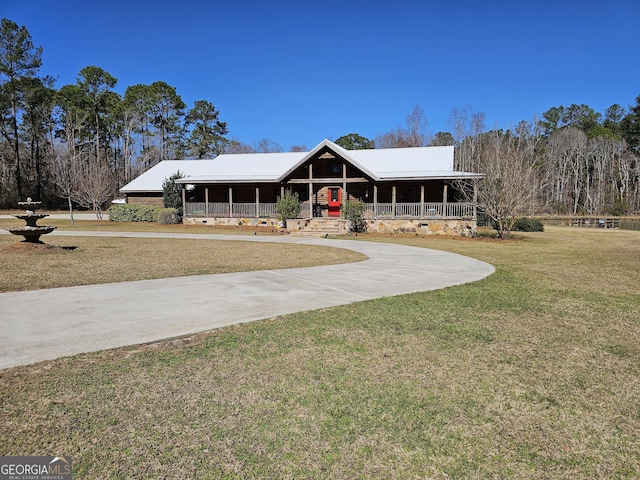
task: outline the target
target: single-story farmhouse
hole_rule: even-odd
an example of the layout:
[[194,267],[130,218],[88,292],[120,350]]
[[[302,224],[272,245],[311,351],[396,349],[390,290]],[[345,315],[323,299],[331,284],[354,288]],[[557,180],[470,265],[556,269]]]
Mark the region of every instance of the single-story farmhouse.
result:
[[176,182],[183,184],[184,224],[275,226],[279,223],[275,211],[278,198],[288,190],[297,193],[302,207],[298,218],[287,222],[288,231],[309,231],[341,233],[346,232],[346,221],[341,219],[341,208],[347,200],[361,200],[366,204],[365,215],[367,230],[374,232],[409,232],[413,233],[467,235],[476,231],[476,204],[462,202],[457,186],[462,182],[475,183],[482,174],[453,171],[454,146],[385,149],[347,150],[325,139],[309,152],[224,154],[210,160],[163,161],[120,189],[130,203],[162,204],[162,182],[179,170],[185,177]]

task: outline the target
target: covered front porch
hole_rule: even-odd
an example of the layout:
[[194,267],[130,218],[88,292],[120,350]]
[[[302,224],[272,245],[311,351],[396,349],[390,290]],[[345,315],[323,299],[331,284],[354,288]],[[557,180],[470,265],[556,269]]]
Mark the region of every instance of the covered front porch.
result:
[[340,217],[342,207],[346,201],[362,201],[365,205],[364,218],[368,220],[381,219],[476,219],[476,207],[474,203],[456,201],[455,189],[445,182],[430,181],[421,183],[415,182],[407,182],[398,184],[348,183],[338,184],[309,182],[305,184],[293,183],[276,186],[267,184],[263,185],[200,185],[188,190],[183,190],[184,212],[185,217],[220,218],[277,218],[276,207],[278,197],[284,194],[286,188],[299,196],[301,208],[298,217],[302,219]]

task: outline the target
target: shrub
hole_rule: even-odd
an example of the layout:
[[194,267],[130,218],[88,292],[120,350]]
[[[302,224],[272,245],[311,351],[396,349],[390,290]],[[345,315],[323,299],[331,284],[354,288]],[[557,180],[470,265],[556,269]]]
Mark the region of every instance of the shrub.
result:
[[280,220],[286,225],[286,221],[289,219],[296,218],[299,214],[301,208],[297,193],[293,193],[290,191],[285,191],[284,195],[278,198],[276,208],[276,212],[278,215]]
[[626,214],[629,210],[629,205],[627,202],[617,199],[614,203],[606,207],[605,210],[608,214],[616,216],[621,216]]
[[174,208],[164,208],[156,211],[156,221],[161,224],[177,224],[181,222],[181,217],[180,217],[178,209]]
[[111,206],[108,211],[110,221],[117,222],[152,222],[156,221],[157,212],[163,209],[163,207],[154,205],[121,204]]
[[367,228],[364,219],[364,213],[366,206],[364,202],[360,200],[356,200],[352,201],[346,201],[343,207],[342,216],[349,221],[349,230],[355,232],[362,232]]
[[494,228],[493,221],[490,217],[485,214],[481,212],[478,212],[476,220],[477,220],[477,226],[487,226],[493,228]]
[[490,227],[479,227],[476,232],[475,237],[480,238],[498,238],[498,232],[494,229]]
[[513,225],[512,231],[527,232],[544,232],[544,227],[542,222],[536,219],[523,217],[516,220]]

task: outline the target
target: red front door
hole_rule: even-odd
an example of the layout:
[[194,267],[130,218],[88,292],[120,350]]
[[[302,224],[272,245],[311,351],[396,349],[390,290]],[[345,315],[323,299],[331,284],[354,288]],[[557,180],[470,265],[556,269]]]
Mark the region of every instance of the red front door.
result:
[[341,198],[341,189],[338,187],[330,187],[327,192],[328,200],[328,215],[332,217],[340,216]]

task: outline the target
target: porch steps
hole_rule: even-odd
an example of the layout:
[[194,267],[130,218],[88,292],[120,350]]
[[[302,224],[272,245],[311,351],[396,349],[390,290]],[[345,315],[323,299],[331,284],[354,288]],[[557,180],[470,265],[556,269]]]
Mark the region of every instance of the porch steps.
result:
[[317,236],[338,235],[346,233],[346,221],[342,219],[314,218],[309,220],[306,226],[302,229],[296,232],[292,233],[293,235],[304,236]]

